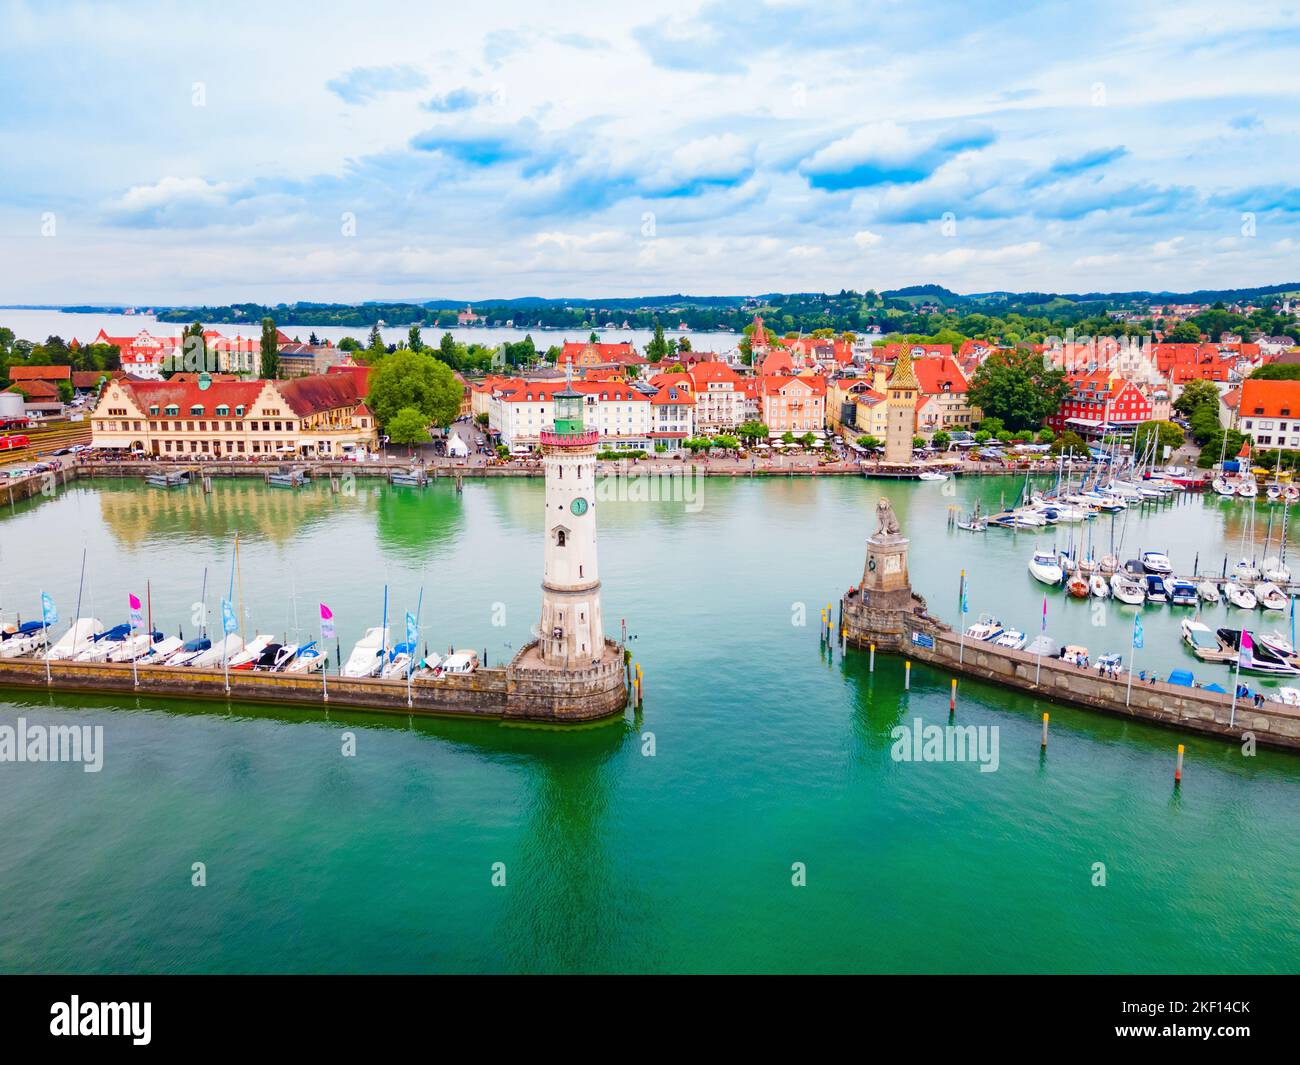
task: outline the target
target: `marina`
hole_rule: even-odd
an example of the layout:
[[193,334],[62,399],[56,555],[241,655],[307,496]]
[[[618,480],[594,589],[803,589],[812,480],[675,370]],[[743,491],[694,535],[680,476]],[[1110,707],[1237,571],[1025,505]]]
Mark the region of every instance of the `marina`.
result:
[[[21,826],[0,858],[0,916],[14,932],[0,949],[11,968],[73,948],[57,919],[74,891],[107,934],[83,956],[102,968],[201,971],[333,965],[341,969],[535,965],[585,971],[631,965],[658,970],[783,967],[795,942],[814,947],[817,967],[990,970],[1043,966],[1094,969],[1099,949],[1153,967],[1286,969],[1298,948],[1278,906],[1300,888],[1294,832],[1295,755],[1262,747],[1250,760],[1222,741],[963,676],[957,720],[1001,729],[1001,768],[989,775],[961,765],[921,766],[902,777],[890,767],[890,730],[902,722],[947,720],[951,672],[916,659],[905,691],[901,658],[818,652],[817,607],[860,573],[875,500],[888,494],[912,542],[911,578],[934,610],[955,619],[961,568],[967,568],[970,623],[988,611],[1025,636],[1032,661],[1046,591],[1051,642],[1126,653],[1135,610],[1147,629],[1138,669],[1231,684],[1228,665],[1200,662],[1180,639],[1181,610],[1106,603],[1097,628],[1090,603],[1057,595],[1025,571],[1031,547],[1052,541],[948,530],[943,485],[839,479],[710,479],[697,513],[669,500],[602,502],[600,547],[610,628],[629,618],[628,648],[648,679],[644,709],[564,732],[502,718],[406,712],[403,683],[349,680],[384,690],[396,712],[362,713],[320,698],[320,674],[300,677],[305,703],[243,697],[280,675],[240,671],[227,698],[219,668],[201,674],[216,699],[134,690],[128,664],[80,664],[129,678],[113,690],[47,690],[44,681],[0,689],[4,719],[106,724],[104,771],[0,774],[0,797],[16,809],[36,804],[78,843],[79,862],[112,862],[117,872],[87,903],[71,866],[42,848],[43,835]],[[536,618],[537,538],[545,501],[540,479],[468,480],[460,496],[446,477],[417,493],[371,477],[336,495],[322,478],[295,492],[272,490],[258,478],[213,477],[212,490],[143,491],[139,479],[87,478],[0,511],[0,609],[38,618],[42,586],[64,610],[55,638],[72,625],[83,545],[91,543],[81,614],[110,628],[124,620],[128,593],[152,583],[153,630],[196,638],[189,619],[206,567],[224,595],[231,541],[239,531],[246,633],[310,643],[318,599],[331,603],[343,658],[381,620],[383,583],[397,617],[425,594],[421,624],[432,653],[473,647],[491,663],[459,684],[509,663]],[[128,922],[121,917],[174,862],[194,860],[194,838],[225,838],[239,824],[239,846],[223,860],[223,876],[256,877],[271,846],[296,903],[212,895],[224,947],[220,959],[197,947],[211,933],[169,894]],[[1206,498],[1142,511],[1142,540],[1188,566],[1198,550],[1239,553],[1241,504]],[[837,864],[823,910],[810,917],[790,913],[787,887],[764,888],[763,869],[784,860],[789,847],[758,824],[796,824],[799,836],[880,840],[825,852]],[[1099,850],[1125,873],[1125,922],[1077,934],[1092,897],[1072,886]],[[431,909],[428,885],[450,862],[473,870],[499,857],[534,887],[504,904],[446,876]],[[725,884],[770,931],[763,937],[736,936],[733,920],[697,888],[698,870],[722,862]],[[1195,928],[1169,914],[1166,891],[1205,908],[1230,884],[1238,905]],[[987,509],[1023,479],[959,479],[957,502]],[[778,565],[781,548],[813,529],[841,529],[800,566]],[[520,920],[546,930],[511,964],[492,952]],[[939,906],[906,888],[942,852]],[[1188,744],[1187,785],[1177,804],[1169,800],[1173,741]],[[576,846],[596,856],[600,876],[553,877]],[[1210,628],[1238,627],[1241,611],[1202,606]],[[355,828],[348,848],[328,844],[344,810]],[[1042,711],[1052,711],[1052,751],[1039,761]],[[1241,842],[1242,821],[1273,841],[1266,852]],[[1278,693],[1296,680],[1251,676],[1251,689]],[[390,886],[384,914],[368,904],[378,875]],[[791,626],[790,603],[812,603],[809,627]],[[1008,872],[994,885],[977,874],[991,860]],[[357,736],[358,758],[339,758],[344,733]],[[680,561],[732,558],[704,574]],[[1051,913],[1033,905],[1044,889],[1060,899]],[[623,891],[647,903],[631,912],[614,900]],[[658,737],[659,758],[643,755],[645,731]],[[1014,933],[984,931],[990,913]],[[158,856],[141,864],[121,862],[123,853]],[[727,584],[726,602],[701,587]]]

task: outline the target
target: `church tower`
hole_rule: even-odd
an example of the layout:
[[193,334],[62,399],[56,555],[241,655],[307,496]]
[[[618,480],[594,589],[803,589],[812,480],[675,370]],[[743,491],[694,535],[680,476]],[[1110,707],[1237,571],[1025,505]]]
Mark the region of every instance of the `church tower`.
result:
[[888,463],[906,464],[911,463],[916,420],[916,405],[920,392],[920,386],[915,376],[910,349],[904,344],[886,387],[886,435],[884,461]]
[[572,670],[589,666],[605,654],[596,547],[595,474],[598,432],[584,429],[584,396],[572,388],[572,365],[566,367],[566,388],[554,394],[554,426],[539,433],[545,474],[545,534],[542,608],[538,648],[546,665]]

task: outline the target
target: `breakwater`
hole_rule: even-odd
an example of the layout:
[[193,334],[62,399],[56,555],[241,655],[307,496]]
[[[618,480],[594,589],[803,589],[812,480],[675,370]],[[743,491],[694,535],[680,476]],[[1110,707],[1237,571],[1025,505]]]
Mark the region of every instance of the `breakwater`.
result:
[[923,600],[916,596],[904,608],[875,606],[860,587],[847,593],[841,601],[841,621],[848,644],[926,663],[938,670],[1012,688],[1032,696],[1240,742],[1250,733],[1260,745],[1300,751],[1300,708],[1269,701],[1258,707],[1249,700],[1232,698],[1232,694],[1135,678],[1130,687],[1128,673],[1122,672],[1114,679],[1060,660],[968,639],[929,613]]
[[0,687],[280,704],[325,708],[334,707],[409,715],[470,717],[565,724],[592,721],[621,713],[627,701],[627,676],[621,647],[609,640],[604,654],[596,665],[570,670],[536,668],[528,664],[535,642],[528,644],[504,667],[478,669],[473,673],[406,680],[259,672],[160,666],[133,667],[128,663],[49,662],[39,657],[0,659]]

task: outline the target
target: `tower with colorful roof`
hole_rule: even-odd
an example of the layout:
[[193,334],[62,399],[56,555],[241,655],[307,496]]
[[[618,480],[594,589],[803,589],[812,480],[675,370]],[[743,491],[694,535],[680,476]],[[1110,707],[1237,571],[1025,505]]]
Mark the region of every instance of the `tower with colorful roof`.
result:
[[600,595],[596,534],[595,471],[599,433],[584,426],[585,396],[572,387],[572,364],[568,364],[565,388],[553,394],[554,426],[539,433],[545,476],[545,534],[541,616],[538,650],[546,665],[566,669],[585,668],[606,654]]
[[905,346],[900,352],[886,387],[886,434],[884,459],[887,463],[906,464],[911,462],[915,434],[916,414],[916,405],[920,392],[920,387],[913,368],[910,349]]

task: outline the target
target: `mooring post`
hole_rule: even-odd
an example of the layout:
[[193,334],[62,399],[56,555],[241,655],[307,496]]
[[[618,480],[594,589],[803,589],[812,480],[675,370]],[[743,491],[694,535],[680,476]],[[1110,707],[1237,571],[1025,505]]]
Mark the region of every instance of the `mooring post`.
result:
[[954,676],[951,681],[950,704],[950,714],[955,713],[956,705],[957,680]]
[[874,643],[869,645],[869,672],[874,673],[875,653],[876,649]]
[[911,664],[910,660],[905,660],[905,674],[904,681],[905,679],[904,687],[905,691],[910,691],[910,678]]
[[1041,748],[1046,749],[1048,741],[1049,712],[1044,712],[1042,716],[1042,731]]
[[841,651],[842,655],[846,655],[847,649],[847,626],[841,625]]
[[1181,779],[1184,755],[1184,745],[1180,743],[1177,747],[1177,757],[1175,775],[1175,783],[1179,784]]

